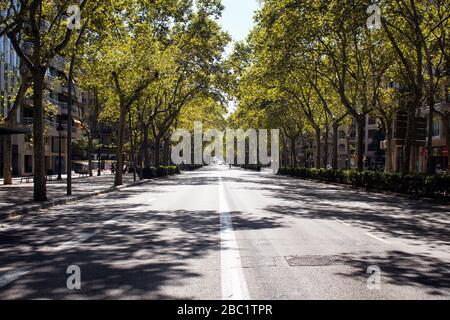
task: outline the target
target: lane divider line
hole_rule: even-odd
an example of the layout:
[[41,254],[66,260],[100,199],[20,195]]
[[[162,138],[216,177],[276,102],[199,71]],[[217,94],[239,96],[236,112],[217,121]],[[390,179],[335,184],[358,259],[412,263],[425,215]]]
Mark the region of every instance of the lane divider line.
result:
[[365,234],[381,242],[386,244],[390,244],[391,243],[383,239],[368,232],[365,233]]
[[0,288],[4,287],[13,282],[17,280],[30,272],[28,269],[22,268],[24,269],[19,269],[14,271],[10,271],[0,275]]
[[219,176],[219,202],[220,224],[221,254],[221,273],[222,295],[222,300],[249,300],[249,294],[241,263],[241,260],[237,243],[234,232],[228,204],[226,200],[224,185],[222,180],[222,176]]
[[[369,232],[364,232],[364,234],[377,240],[383,243],[387,244],[391,244],[390,242],[379,237]],[[343,221],[337,218],[334,218],[334,220],[340,223],[349,227],[354,227],[354,226]]]

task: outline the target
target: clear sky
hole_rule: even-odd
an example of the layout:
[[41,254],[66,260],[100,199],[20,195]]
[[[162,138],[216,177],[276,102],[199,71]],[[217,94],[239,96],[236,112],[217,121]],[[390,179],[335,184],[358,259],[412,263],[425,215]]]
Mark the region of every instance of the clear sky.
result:
[[[241,41],[246,39],[253,26],[253,19],[254,13],[259,7],[257,0],[222,0],[222,2],[225,7],[220,22],[224,30],[228,32],[232,37],[233,41]],[[236,107],[233,101],[230,101],[228,107],[229,115],[234,111]],[[231,53],[233,47],[231,43],[226,50],[225,54],[227,55]]]
[[258,5],[257,0],[222,0],[222,2],[225,7],[222,18],[221,18],[220,22],[225,30],[229,32],[233,38],[234,41],[240,41],[245,39],[252,27],[253,21],[254,11],[258,9]]

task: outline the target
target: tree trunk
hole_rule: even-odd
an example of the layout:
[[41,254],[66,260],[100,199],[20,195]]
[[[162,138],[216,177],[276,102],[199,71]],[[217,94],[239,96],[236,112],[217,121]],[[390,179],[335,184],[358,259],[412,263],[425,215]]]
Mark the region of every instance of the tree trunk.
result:
[[435,100],[434,98],[433,67],[430,61],[428,64],[428,71],[430,79],[429,80],[428,105],[429,105],[428,132],[427,149],[428,153],[427,164],[427,174],[432,176],[435,172],[434,168],[433,153],[433,132],[434,108]]
[[[138,162],[141,169],[145,167],[144,156],[144,151],[143,142],[144,144],[143,130],[141,130],[140,135],[139,152],[139,157]],[[141,171],[142,173],[142,170]]]
[[160,165],[160,153],[161,139],[159,137],[155,137],[154,144],[155,152],[154,157],[155,167],[159,167]]
[[12,185],[12,136],[10,135],[5,135],[4,138],[4,166],[3,171],[4,181],[4,185]]
[[93,176],[92,165],[92,134],[90,133],[88,137],[88,152],[87,150],[88,156],[88,168],[89,176],[91,177]]
[[315,130],[316,134],[316,148],[315,167],[318,169],[322,168],[321,167],[321,132],[320,128],[316,128]]
[[163,151],[163,165],[166,166],[167,166],[168,159],[166,151],[167,149],[166,150],[167,146],[165,138],[163,141],[163,147],[162,145]]
[[102,165],[101,160],[101,144],[99,143],[97,147],[97,154],[98,160],[97,158],[98,163],[97,176],[101,176]]
[[339,128],[339,124],[337,123],[333,123],[332,128],[333,126],[333,148],[332,163],[332,167],[334,170],[338,170],[338,140]]
[[365,116],[359,116],[356,121],[357,121],[357,147],[356,145],[357,153],[357,170],[359,171],[363,171],[364,169],[364,153],[365,127]]
[[324,143],[324,168],[328,168],[329,148],[328,150],[329,144],[329,126],[327,122],[326,127],[326,129]]
[[[416,105],[414,102],[413,105],[408,105],[407,118],[407,124],[406,137],[404,151],[404,155],[402,167],[402,173],[407,175],[410,171],[411,161],[411,154],[414,136],[415,128],[415,113]],[[432,130],[432,128],[429,129]]]
[[347,162],[346,160],[347,169],[351,169],[352,167],[352,157],[353,155],[351,151],[351,144],[350,140],[351,138],[350,134],[347,134],[346,138],[347,156]]
[[130,138],[131,156],[131,165],[133,173],[133,181],[136,182],[136,167],[135,156],[134,143],[133,126],[132,120],[131,113],[129,113],[129,130]]
[[165,165],[169,166],[171,165],[170,148],[170,138],[167,137],[165,140],[164,144],[165,156]]
[[44,119],[43,96],[44,83],[45,69],[40,68],[33,72],[33,100],[34,116],[33,129],[34,171],[34,201],[42,202],[47,200],[46,187],[45,157],[44,130]]
[[292,138],[291,141],[291,147],[292,161],[292,165],[295,169],[297,167],[296,146],[296,138]]
[[281,163],[282,167],[287,167],[286,149],[286,142],[284,134],[281,138],[282,146],[282,150],[281,155],[282,153],[282,159]]
[[390,129],[386,129],[386,150],[385,155],[386,153],[385,162],[386,160],[385,167],[385,172],[389,173],[394,171],[393,170],[393,137],[392,130]]
[[447,174],[449,174],[450,172],[450,114],[447,113],[445,116],[444,121],[445,128],[447,128],[446,133],[446,141],[448,153],[448,170]]
[[[408,119],[407,130],[406,135],[405,150],[403,166],[403,174],[408,174],[413,166],[411,162],[411,156],[415,142],[416,123],[416,111],[421,105],[422,99],[423,79],[424,81],[423,72],[423,52],[422,39],[417,39],[416,46],[416,52],[417,60],[415,76],[416,78],[415,84],[411,87],[412,91],[411,92],[413,99],[408,102],[408,113],[407,111]],[[432,157],[432,154],[429,154],[429,157]],[[428,129],[431,131],[432,127]]]
[[151,166],[150,159],[150,149],[149,132],[149,128],[143,123],[142,127],[143,133],[143,141],[142,146],[143,146],[144,166],[147,168]]
[[126,122],[126,118],[127,110],[124,102],[121,97],[120,108],[120,114],[119,119],[118,138],[116,158],[117,159],[114,185],[119,186],[123,184],[123,153],[124,135]]

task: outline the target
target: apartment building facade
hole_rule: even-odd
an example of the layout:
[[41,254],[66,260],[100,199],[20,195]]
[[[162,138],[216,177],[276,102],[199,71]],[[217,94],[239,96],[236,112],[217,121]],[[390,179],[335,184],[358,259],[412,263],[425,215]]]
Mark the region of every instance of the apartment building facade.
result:
[[[57,174],[60,160],[63,173],[67,171],[66,164],[67,155],[66,144],[68,112],[72,113],[72,139],[76,140],[82,137],[82,127],[81,122],[84,110],[84,106],[81,93],[76,87],[72,96],[72,110],[68,111],[68,93],[66,81],[67,77],[65,73],[66,62],[64,58],[57,56],[51,61],[45,77],[44,103],[47,110],[45,118],[45,166],[47,174]],[[19,74],[20,60],[7,37],[1,37],[0,54],[2,58],[0,62],[1,76],[0,86],[2,94],[1,116],[6,117],[12,105],[12,100],[20,83]],[[33,151],[32,134],[14,135],[12,139],[13,147],[13,176],[19,176],[32,175],[34,171],[33,164]],[[33,105],[31,96],[27,96],[17,110],[16,127],[21,128],[32,128],[33,122]],[[3,143],[0,141],[0,174],[3,174]],[[25,51],[29,44],[23,43]],[[61,159],[59,149],[61,141]]]
[[[364,130],[364,164],[366,168],[376,168],[380,169],[384,167],[385,160],[384,151],[381,149],[380,142],[385,138],[378,126],[376,118],[367,115]],[[348,127],[340,127],[338,133],[338,157],[337,161],[339,169],[347,169],[357,167],[356,148],[356,125]],[[313,135],[306,134],[296,142],[296,161],[299,166],[314,167],[315,163],[316,143]],[[333,144],[333,139],[331,131],[328,140],[328,144],[325,145],[325,139],[322,139],[323,146],[321,152],[322,161],[321,165],[325,167],[325,150],[327,150],[328,157],[326,167],[332,168]],[[282,151],[281,160],[282,165],[289,166],[292,162],[292,145],[289,143],[285,143],[285,150]]]
[[[385,161],[384,151],[381,149],[380,142],[384,139],[384,135],[378,126],[377,120],[374,116],[367,115],[365,120],[364,135],[364,166],[367,168],[379,169],[384,167]],[[357,166],[356,149],[357,140],[356,137],[356,126],[354,124],[349,128],[340,127],[338,133],[338,168],[353,168]],[[329,154],[332,154],[332,143],[329,146]]]
[[[447,171],[450,169],[449,156],[449,148],[450,120],[449,122],[450,114],[450,102],[444,101],[436,104],[434,108],[437,114],[433,115],[433,127],[431,128],[433,135],[432,140],[433,154],[431,155],[433,167],[435,172],[443,171]],[[428,151],[425,145],[419,149],[420,154],[418,162],[420,172],[426,172],[428,157]],[[428,121],[429,113],[428,108],[422,109],[422,114]]]
[[[14,50],[10,41],[6,36],[0,37],[0,118],[6,118],[10,109],[13,107],[13,95],[17,90],[19,85],[20,75],[19,69],[20,63],[19,57]],[[12,159],[13,175],[19,175],[19,154],[18,150],[17,137],[13,135]],[[1,170],[0,175],[3,175],[3,154],[4,146],[3,139],[0,139],[0,168]],[[18,113],[15,121],[17,124],[20,120]]]

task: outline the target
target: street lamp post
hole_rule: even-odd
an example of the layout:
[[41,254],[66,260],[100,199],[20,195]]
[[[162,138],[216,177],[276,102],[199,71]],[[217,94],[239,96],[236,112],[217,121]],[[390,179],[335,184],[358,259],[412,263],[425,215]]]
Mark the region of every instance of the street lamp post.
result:
[[62,180],[62,175],[61,177],[62,171],[62,132],[65,130],[61,124],[61,122],[59,122],[59,124],[57,128],[58,134],[58,175],[57,180]]

